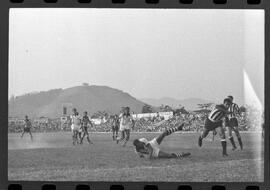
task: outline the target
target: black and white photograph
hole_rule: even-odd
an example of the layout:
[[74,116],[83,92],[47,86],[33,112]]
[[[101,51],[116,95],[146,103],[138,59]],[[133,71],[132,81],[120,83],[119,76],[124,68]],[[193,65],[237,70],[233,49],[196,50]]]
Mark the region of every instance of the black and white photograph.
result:
[[23,181],[111,181],[191,182],[264,182],[264,92],[265,62],[264,31],[265,15],[264,10],[216,9],[138,9],[52,8],[11,8],[9,12],[8,107],[8,180]]

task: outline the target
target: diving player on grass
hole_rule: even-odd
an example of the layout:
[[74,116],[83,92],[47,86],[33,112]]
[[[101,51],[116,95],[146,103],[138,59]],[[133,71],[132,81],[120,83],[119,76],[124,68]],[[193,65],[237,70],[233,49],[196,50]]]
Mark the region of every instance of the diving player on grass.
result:
[[31,129],[32,125],[30,120],[29,120],[27,115],[26,114],[24,121],[25,125],[24,123],[23,133],[21,134],[21,138],[23,138],[24,134],[25,133],[29,133],[30,137],[31,137],[31,141],[33,141],[33,137],[31,131]]
[[84,137],[86,136],[87,140],[89,144],[93,144],[94,143],[90,140],[88,130],[88,126],[89,124],[92,128],[93,126],[93,125],[89,118],[87,114],[87,111],[85,111],[82,119],[82,123],[81,127],[83,135],[80,140],[80,144],[84,143],[83,142]]
[[207,136],[209,132],[215,130],[215,129],[219,129],[219,133],[221,140],[222,149],[223,149],[222,155],[224,156],[228,156],[227,153],[227,145],[226,141],[224,127],[223,129],[222,123],[223,123],[222,119],[226,117],[230,112],[229,113],[228,109],[232,102],[231,101],[229,98],[225,98],[227,99],[224,99],[223,104],[217,105],[214,108],[210,113],[206,119],[205,121],[204,128],[202,133],[199,137],[198,142],[198,144],[201,148],[202,144],[202,140]]
[[135,139],[133,142],[134,147],[135,145],[135,151],[141,158],[145,157],[150,159],[155,158],[181,158],[186,157],[190,155],[190,153],[167,153],[163,151],[160,150],[159,146],[165,137],[177,131],[181,131],[184,125],[185,124],[181,124],[180,126],[172,128],[166,130],[161,134],[157,137],[149,141],[145,138]]

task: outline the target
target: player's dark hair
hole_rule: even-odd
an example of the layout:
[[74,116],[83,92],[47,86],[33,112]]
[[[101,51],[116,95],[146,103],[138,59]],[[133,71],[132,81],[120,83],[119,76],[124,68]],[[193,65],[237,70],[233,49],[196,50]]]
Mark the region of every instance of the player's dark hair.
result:
[[84,114],[87,114],[87,111],[85,111]]
[[230,98],[225,98],[223,102],[224,104],[227,103],[231,104],[232,102]]
[[129,116],[130,116],[130,108],[129,107],[125,107],[124,110],[127,110],[128,113],[125,113],[124,111],[124,115]]
[[227,97],[233,100],[233,96],[230,95]]
[[142,149],[144,148],[142,144],[142,142],[141,142],[137,139],[136,138],[133,142],[133,146],[134,145],[137,152],[138,152]]
[[133,142],[133,145],[136,146],[139,142],[138,138],[137,140],[136,138]]

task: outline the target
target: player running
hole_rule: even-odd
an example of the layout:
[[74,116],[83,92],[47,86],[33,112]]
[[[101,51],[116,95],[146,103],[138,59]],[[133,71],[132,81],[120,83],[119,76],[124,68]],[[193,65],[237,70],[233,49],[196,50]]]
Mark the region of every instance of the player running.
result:
[[207,137],[208,133],[216,129],[219,129],[219,132],[218,130],[221,139],[221,143],[223,151],[223,153],[222,151],[223,156],[228,156],[227,153],[227,146],[224,129],[222,125],[222,119],[226,117],[227,113],[228,115],[229,113],[228,109],[231,104],[231,100],[229,98],[225,98],[222,105],[216,105],[213,110],[212,110],[208,116],[205,121],[204,128],[202,133],[199,137],[198,142],[198,144],[201,148],[202,144],[202,140]]
[[123,111],[124,111],[124,113],[120,115],[120,130],[121,136],[117,138],[117,143],[118,145],[119,141],[123,141],[124,139],[124,142],[122,146],[125,146],[128,141],[130,137],[130,133],[131,127],[133,130],[135,123],[130,113],[130,109],[129,107],[125,107]]
[[27,115],[26,115],[24,120],[24,124],[23,133],[22,132],[21,137],[22,139],[25,133],[29,133],[30,137],[31,137],[31,141],[33,141],[33,137],[31,131],[31,129],[32,125],[30,120],[29,120]]
[[164,138],[165,137],[177,131],[179,131],[183,129],[184,124],[181,124],[180,126],[172,128],[166,130],[161,134],[157,137],[149,141],[145,138],[135,139],[133,142],[134,147],[135,145],[135,151],[141,158],[145,157],[150,159],[155,158],[181,158],[186,157],[190,155],[190,153],[167,153],[163,151],[160,150],[160,147],[159,147]]
[[84,143],[83,142],[84,137],[86,136],[87,140],[89,144],[93,144],[94,143],[90,140],[88,130],[88,126],[90,125],[93,129],[93,125],[89,118],[87,114],[87,111],[85,111],[83,116],[82,120],[81,124],[82,122],[81,128],[83,135],[80,140],[80,144]]
[[81,126],[81,119],[78,112],[77,111],[75,107],[72,111],[73,111],[73,114],[71,116],[71,129],[72,133],[73,145],[80,143],[78,141],[78,137]]
[[119,124],[119,119],[117,115],[116,114],[113,118],[112,125],[112,131],[113,135],[112,133],[113,137],[112,135],[113,141],[117,139],[118,135],[119,127],[120,122]]
[[237,116],[240,116],[240,110],[237,104],[235,103],[233,103],[233,96],[228,96],[228,97],[231,101],[232,102],[228,110],[230,113],[229,115],[228,113],[228,118],[226,119],[227,121],[225,122],[227,127],[228,127],[228,133],[229,139],[233,147],[232,151],[233,150],[234,150],[238,147],[236,147],[232,133],[232,131],[234,131],[238,140],[241,150],[243,149],[242,139],[241,138],[238,127],[238,123]]

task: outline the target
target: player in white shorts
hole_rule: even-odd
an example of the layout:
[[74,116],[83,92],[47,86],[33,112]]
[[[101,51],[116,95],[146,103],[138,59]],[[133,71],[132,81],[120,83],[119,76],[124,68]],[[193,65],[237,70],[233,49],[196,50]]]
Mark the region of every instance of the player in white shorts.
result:
[[71,115],[71,130],[73,135],[72,137],[73,141],[73,145],[78,144],[79,144],[79,139],[78,141],[79,136],[78,138],[81,128],[81,117],[80,117],[78,112],[77,111],[75,107],[73,110],[73,115]]
[[117,143],[118,145],[119,141],[123,141],[124,139],[124,142],[122,146],[125,146],[128,141],[130,137],[130,132],[134,127],[135,123],[130,113],[130,111],[129,107],[125,107],[124,109],[124,113],[119,116],[120,120],[120,137],[117,137]]
[[135,139],[133,142],[134,147],[135,145],[135,152],[142,158],[144,157],[152,159],[153,158],[181,158],[186,157],[190,155],[190,153],[167,153],[163,151],[160,150],[160,145],[162,141],[164,138],[165,137],[173,133],[173,132],[182,130],[184,124],[181,124],[180,126],[172,128],[166,130],[161,134],[157,137],[149,141],[145,138]]

